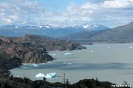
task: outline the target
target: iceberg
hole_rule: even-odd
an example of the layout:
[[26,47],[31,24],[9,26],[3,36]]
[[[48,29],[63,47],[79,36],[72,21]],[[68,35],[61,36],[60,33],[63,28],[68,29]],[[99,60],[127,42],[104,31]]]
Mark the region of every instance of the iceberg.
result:
[[75,55],[72,53],[66,53],[63,55]]
[[54,72],[50,73],[49,72],[46,76],[45,74],[45,78],[55,78],[56,77],[56,73]]
[[42,73],[39,73],[38,75],[37,73],[35,77],[40,78],[42,78],[46,76]]
[[26,67],[21,67],[24,68],[28,68]]
[[36,76],[34,77],[41,78],[45,78],[43,77],[48,78],[56,78],[56,73],[54,72],[50,73],[47,73],[49,74],[45,75],[42,73],[36,74]]
[[67,63],[67,65],[72,65],[72,63]]
[[63,62],[63,65],[71,65],[72,63]]
[[32,64],[34,67],[38,67],[40,65],[38,64]]
[[52,54],[55,55],[57,54]]
[[92,50],[91,52],[93,52]]

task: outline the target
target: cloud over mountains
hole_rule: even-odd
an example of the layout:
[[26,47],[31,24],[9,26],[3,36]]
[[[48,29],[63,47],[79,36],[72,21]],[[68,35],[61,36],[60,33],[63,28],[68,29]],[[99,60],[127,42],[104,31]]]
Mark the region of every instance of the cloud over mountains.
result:
[[52,11],[48,10],[48,8],[55,8],[56,5],[46,5],[44,1],[44,3],[40,3],[39,1],[18,0],[6,0],[2,2],[0,2],[0,18],[1,25],[8,24],[24,24],[37,25],[48,24],[56,26],[69,26],[83,24],[92,24],[99,23],[111,27],[125,24],[132,21],[133,19],[133,15],[132,17],[133,11],[133,0],[95,0],[95,2],[91,0],[86,0],[87,2],[83,3],[85,4],[80,5],[76,2],[72,2],[62,11],[58,10],[61,8],[57,8]]

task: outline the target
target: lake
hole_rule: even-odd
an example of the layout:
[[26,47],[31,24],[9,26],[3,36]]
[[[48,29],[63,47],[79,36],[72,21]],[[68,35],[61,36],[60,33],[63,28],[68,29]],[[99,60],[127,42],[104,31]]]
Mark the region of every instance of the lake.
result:
[[[43,73],[45,74],[53,72],[57,72],[56,73],[58,77],[57,78],[47,79],[47,81],[52,82],[63,82],[63,75],[65,72],[65,78],[69,80],[70,83],[75,83],[82,79],[90,79],[94,78],[94,79],[98,78],[99,81],[108,81],[113,83],[122,84],[124,80],[127,81],[128,84],[132,84],[133,85],[133,44],[131,43],[123,43],[119,44],[101,44],[87,45],[83,45],[88,48],[86,49],[81,50],[65,51],[49,51],[49,54],[56,59],[54,61],[43,64],[41,64],[37,67],[29,64],[28,65],[24,65],[18,68],[10,70],[13,75],[16,76],[23,77],[25,76],[33,80],[37,80],[40,78],[36,78],[35,75],[39,73]],[[72,53],[75,55],[63,55],[66,53]]]

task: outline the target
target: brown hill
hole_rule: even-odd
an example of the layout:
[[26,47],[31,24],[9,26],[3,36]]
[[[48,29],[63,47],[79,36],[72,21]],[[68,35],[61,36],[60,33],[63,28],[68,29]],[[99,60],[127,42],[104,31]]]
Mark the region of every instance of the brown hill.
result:
[[133,34],[132,36],[133,30],[133,22],[130,23],[122,26],[121,26],[106,30],[92,31],[88,31],[80,32],[78,33],[65,36],[63,39],[72,40],[84,40],[92,42],[133,42]]
[[47,53],[45,49],[38,49],[30,46],[14,43],[11,39],[4,37],[0,37],[0,53],[3,54],[7,54],[11,57],[9,58],[16,57],[21,59],[23,63],[45,63],[45,62],[53,60],[53,58],[49,55]]
[[26,35],[23,37],[18,38],[16,37],[12,38],[14,42],[29,46],[34,46],[34,48],[41,49],[45,47],[45,49],[50,51],[53,50],[51,51],[56,50],[62,50],[60,51],[68,50],[83,49],[85,49],[85,47],[80,45],[80,44],[69,41],[55,39],[46,37],[46,36],[31,35]]

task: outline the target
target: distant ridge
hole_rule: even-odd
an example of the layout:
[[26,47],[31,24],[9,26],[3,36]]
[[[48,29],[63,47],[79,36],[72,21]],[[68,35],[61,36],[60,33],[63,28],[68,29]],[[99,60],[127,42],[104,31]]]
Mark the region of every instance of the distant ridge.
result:
[[0,35],[11,37],[13,36],[20,37],[21,37],[27,34],[42,35],[44,35],[50,37],[55,37],[53,38],[58,37],[62,37],[68,34],[71,34],[87,30],[93,31],[91,30],[100,30],[108,28],[109,27],[106,27],[102,25],[98,24],[92,25],[86,25],[84,24],[85,25],[70,26],[56,27],[46,24],[48,25],[20,25],[22,26],[16,25],[4,25],[0,26]]
[[127,24],[126,25],[120,26],[110,29],[105,30],[91,31],[86,31],[73,34],[68,35],[64,37],[63,38],[63,39],[70,40],[86,40],[92,42],[119,42],[117,43],[121,42],[119,43],[126,42],[133,42],[133,22]]

